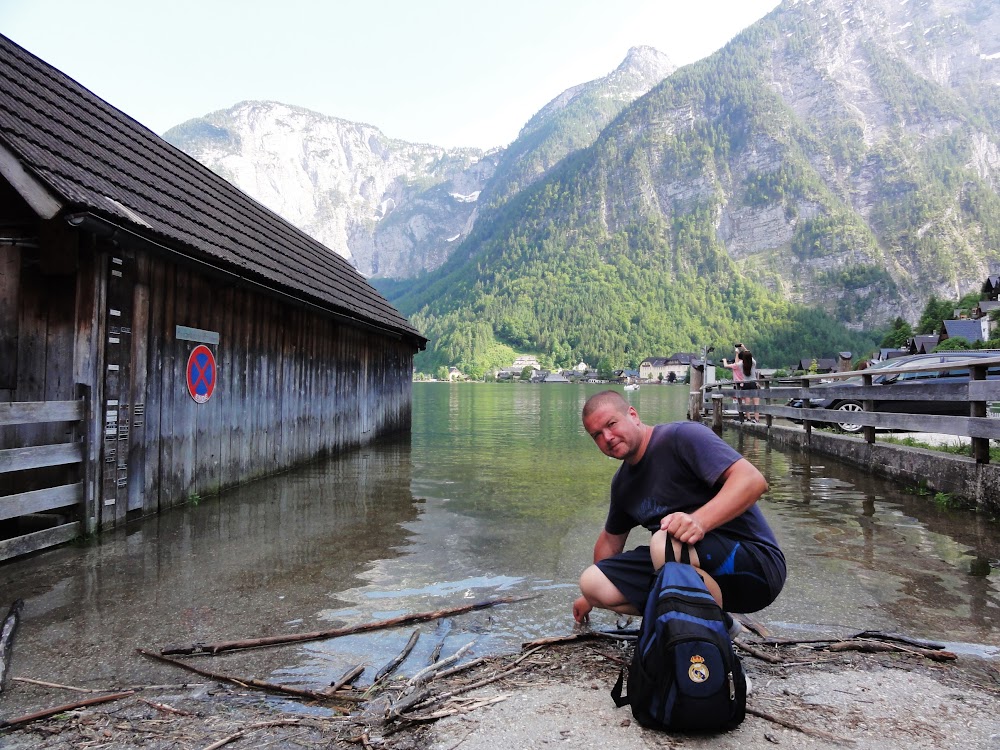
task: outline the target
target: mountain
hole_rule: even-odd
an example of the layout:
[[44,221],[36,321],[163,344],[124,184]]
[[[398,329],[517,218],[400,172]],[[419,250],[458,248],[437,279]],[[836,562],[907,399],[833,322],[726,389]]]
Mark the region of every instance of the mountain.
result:
[[653,87],[674,69],[665,56],[650,47],[632,48],[621,65],[608,76],[568,89],[533,117],[510,148],[486,152],[476,149],[449,149],[391,139],[374,127],[275,102],[245,102],[171,128],[163,137],[349,260],[366,276],[403,279],[439,267],[470,231],[478,215],[480,194],[486,194],[494,206],[543,175],[566,154],[591,144],[603,127],[629,103]]
[[622,63],[610,75],[568,89],[549,102],[527,122],[514,142],[504,150],[493,178],[486,186],[482,198],[485,205],[495,208],[545,175],[567,155],[591,145],[606,125],[628,105],[657,85],[675,70],[675,66],[665,54],[650,46],[631,47]]
[[541,180],[517,193],[486,221],[482,218],[445,265],[390,296],[434,340],[420,367],[448,361],[478,372],[501,362],[510,349],[537,351],[558,363],[606,359],[610,365],[632,364],[645,356],[746,339],[762,361],[777,365],[806,356],[862,347],[874,339],[848,333],[877,329],[898,315],[914,321],[931,293],[950,299],[977,288],[1000,260],[1000,111],[995,96],[1000,80],[1000,5],[991,0],[788,0],[709,58],[678,70],[612,120],[592,145],[569,155]]
[[[164,138],[351,262],[365,275],[406,275],[413,268],[429,269],[441,265],[453,243],[468,232],[474,215],[476,198],[496,167],[496,152],[488,155],[477,149],[447,149],[388,138],[377,128],[274,102],[247,101],[184,123],[165,132]],[[390,240],[379,242],[375,240],[375,228],[381,227]]]

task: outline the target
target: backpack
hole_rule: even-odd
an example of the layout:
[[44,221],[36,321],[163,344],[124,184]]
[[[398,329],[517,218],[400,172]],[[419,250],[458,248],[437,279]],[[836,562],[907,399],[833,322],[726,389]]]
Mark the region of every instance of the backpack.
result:
[[623,670],[611,694],[618,707],[628,704],[637,722],[644,727],[665,730],[722,731],[736,728],[745,718],[746,696],[746,678],[729,633],[724,613],[689,560],[687,545],[682,545],[682,562],[674,562],[672,546],[668,539],[666,562],[658,573],[647,601],[633,657],[628,669],[627,696],[622,698]]

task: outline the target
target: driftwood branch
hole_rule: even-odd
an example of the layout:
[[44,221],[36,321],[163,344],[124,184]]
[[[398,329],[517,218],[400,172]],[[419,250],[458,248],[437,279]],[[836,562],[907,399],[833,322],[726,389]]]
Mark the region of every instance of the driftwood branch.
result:
[[633,640],[637,639],[638,630],[624,630],[620,631],[587,631],[557,636],[552,636],[521,643],[522,650],[537,647],[580,641],[604,639],[619,640]]
[[757,635],[762,638],[768,637],[770,633],[764,625],[749,615],[740,613],[733,616],[743,625],[743,626]]
[[[438,705],[461,694],[504,678],[527,667],[520,663],[542,648],[538,647],[522,655],[505,670],[486,678],[459,687],[443,693],[434,694],[423,685],[447,674],[452,674],[467,666],[436,672],[428,671],[423,675],[419,674],[407,684],[407,688],[403,692],[389,707],[385,713],[384,723],[401,722],[409,722],[412,716],[406,712],[413,710],[426,711],[433,706]],[[450,658],[439,661],[440,666],[459,656],[473,643],[469,643]],[[480,658],[474,662],[482,662]]]
[[774,646],[783,646],[806,645],[835,643],[859,639],[866,639],[900,643],[920,648],[932,650],[944,650],[945,646],[939,643],[921,640],[899,634],[891,634],[880,631],[866,630],[844,638],[834,637],[801,639],[779,638],[767,638],[762,641],[763,645]]
[[205,747],[203,750],[217,750],[225,745],[235,741],[254,731],[282,726],[299,726],[305,723],[302,719],[284,719],[258,723],[249,726],[235,733],[221,739]]
[[410,693],[407,693],[393,703],[389,708],[386,715],[386,722],[397,720],[407,711],[416,705],[424,702],[430,695],[429,689],[423,688],[413,687]]
[[487,655],[469,661],[441,671],[435,674],[434,678],[439,679],[451,676],[488,661],[495,657]]
[[492,698],[486,699],[458,707],[446,708],[434,712],[415,714],[411,713],[402,718],[396,723],[386,728],[382,736],[388,736],[403,730],[415,724],[433,721],[458,714],[468,713],[482,707],[492,705],[507,699],[508,695],[501,695]]
[[24,605],[23,600],[17,599],[12,604],[0,630],[0,693],[5,687],[13,648],[13,644],[20,618],[20,613]]
[[746,713],[759,717],[783,727],[797,731],[805,735],[825,739],[840,744],[853,744],[855,740],[848,738],[843,738],[821,730],[809,727],[803,726],[761,710],[747,706]]
[[852,636],[853,639],[873,639],[892,642],[897,642],[918,648],[934,650],[944,650],[945,646],[939,643],[921,640],[899,634],[894,634],[878,631],[866,630]]
[[432,664],[438,660],[444,645],[445,640],[443,637],[437,644],[433,650],[429,658],[428,664]]
[[145,698],[139,697],[137,700],[159,711],[166,713],[182,716],[194,716],[195,714],[187,711],[175,708],[170,705],[149,700]]
[[376,683],[397,669],[402,663],[413,649],[419,638],[420,634],[419,630],[414,630],[405,646],[401,652],[377,672],[373,680]]
[[323,691],[324,693],[333,694],[346,685],[353,683],[365,670],[365,664],[359,664],[346,672],[339,678],[336,681],[332,682],[330,687]]
[[409,685],[420,685],[432,679],[436,673],[440,672],[441,670],[454,664],[475,644],[475,639],[460,648],[453,654],[432,664],[416,673],[408,682]]
[[134,695],[134,691],[127,691],[108,695],[86,699],[78,702],[70,703],[39,711],[10,720],[0,721],[0,729],[18,729],[32,722],[77,709],[121,699]]
[[428,697],[426,701],[422,703],[417,707],[422,710],[441,703],[463,693],[479,688],[510,676],[525,669],[530,665],[520,664],[486,678],[461,686],[449,691]]
[[777,654],[773,654],[748,643],[744,640],[740,640],[737,645],[739,649],[744,651],[756,658],[772,664],[781,664],[785,662],[785,659]]
[[953,652],[906,646],[900,643],[890,643],[872,640],[858,639],[829,644],[822,649],[832,652],[855,651],[867,653],[899,652],[915,654],[939,662],[957,660],[957,655]]
[[[920,640],[901,635],[867,630],[845,639],[838,638],[788,639],[769,638],[762,642],[766,646],[792,646],[807,645],[816,650],[823,650],[835,653],[850,651],[869,653],[900,652],[912,654],[940,662],[957,660],[957,654],[945,650],[942,644]],[[771,663],[782,663],[781,660],[757,650],[742,640],[739,645],[755,656]]]
[[16,682],[22,682],[28,684],[32,684],[40,686],[66,690],[83,693],[103,693],[107,691],[99,689],[94,689],[78,687],[28,678],[22,677],[15,677],[11,679]]
[[[268,682],[252,678],[237,677],[202,669],[178,660],[170,658],[141,649],[137,652],[152,659],[188,670],[217,681],[224,682],[247,688],[252,688],[268,692],[294,696],[311,700],[324,701],[342,697],[328,693],[302,689]],[[334,707],[333,709],[346,714],[346,709]]]
[[766,638],[760,643],[765,646],[792,646],[803,645],[826,644],[840,641],[843,639],[827,637],[825,638],[810,638],[802,639],[780,638]]
[[185,647],[169,647],[161,650],[161,655],[217,654],[221,652],[256,648],[334,638],[364,632],[437,619],[448,616],[475,611],[499,605],[523,601],[535,598],[537,596],[522,596],[492,599],[435,611],[411,614],[385,620],[340,628],[314,632],[278,635],[261,638],[203,644],[195,644]]

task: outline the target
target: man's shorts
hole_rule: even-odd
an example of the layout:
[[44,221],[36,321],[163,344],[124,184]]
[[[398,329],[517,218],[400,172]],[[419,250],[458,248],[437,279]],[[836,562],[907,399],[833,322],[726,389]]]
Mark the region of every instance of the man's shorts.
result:
[[[759,611],[773,602],[781,591],[786,577],[785,561],[781,553],[768,546],[752,542],[734,540],[717,532],[711,532],[694,545],[702,569],[718,583],[723,597],[723,606],[728,611],[742,613]],[[650,555],[650,548],[644,545],[597,562],[597,566],[639,612],[643,612],[647,598],[656,577]]]

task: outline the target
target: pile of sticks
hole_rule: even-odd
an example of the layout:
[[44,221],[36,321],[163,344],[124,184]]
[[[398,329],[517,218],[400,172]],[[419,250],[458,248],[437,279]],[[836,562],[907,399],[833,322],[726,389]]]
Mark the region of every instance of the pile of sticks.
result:
[[736,643],[741,649],[754,657],[771,664],[789,664],[789,649],[795,649],[796,663],[814,663],[822,658],[819,652],[836,653],[851,651],[866,653],[904,653],[939,662],[953,661],[957,659],[956,654],[946,650],[942,644],[915,639],[902,635],[870,630],[865,630],[844,638],[784,639],[765,637],[757,645],[741,640]]
[[[504,694],[484,701],[459,698],[463,693],[513,676],[530,666],[529,660],[542,646],[526,650],[516,659],[484,677],[456,686],[445,683],[445,679],[483,663],[491,657],[484,657],[457,664],[474,646],[475,641],[470,641],[450,655],[441,657],[443,642],[434,649],[431,663],[406,680],[394,679],[393,675],[406,659],[418,641],[420,630],[414,630],[403,650],[375,673],[372,684],[362,689],[353,686],[365,670],[365,664],[357,664],[324,689],[308,689],[205,668],[182,658],[195,655],[210,655],[332,638],[429,621],[525,600],[532,597],[507,597],[334,629],[242,640],[164,648],[157,652],[137,648],[141,656],[191,672],[213,681],[284,696],[324,706],[333,712],[344,726],[352,725],[364,730],[358,739],[368,745],[369,732],[376,731],[386,736],[409,726],[472,710],[506,699]],[[52,707],[0,722],[0,731],[19,729],[37,721],[78,709],[131,697],[140,689],[121,690]],[[3,632],[7,637],[5,644],[0,641],[0,686],[7,666],[20,607],[18,601],[12,609]],[[91,693],[96,691],[23,678],[14,678],[36,684]]]
[[[581,632],[523,643],[521,653],[515,657],[481,657],[459,664],[474,646],[474,640],[442,658],[443,639],[433,651],[429,664],[405,680],[394,676],[418,642],[420,630],[414,630],[402,651],[375,672],[371,684],[362,688],[355,685],[366,669],[366,664],[356,664],[325,688],[313,689],[275,683],[249,676],[229,674],[200,666],[206,660],[186,658],[327,639],[424,622],[524,600],[533,597],[507,597],[329,630],[241,640],[168,647],[157,652],[137,648],[140,656],[200,675],[212,681],[292,698],[329,709],[333,716],[323,721],[325,729],[336,723],[338,736],[368,747],[401,730],[503,701],[509,696],[502,694],[485,699],[467,699],[464,694],[487,685],[511,679],[540,662],[532,658],[543,648],[575,642],[612,639],[618,641],[635,639],[637,631]],[[759,624],[743,619],[743,623],[759,637],[753,643],[741,637],[736,645],[748,655],[774,665],[813,663],[824,658],[817,652],[879,652],[896,651],[938,661],[950,661],[958,658],[941,645],[876,631],[863,631],[845,638],[798,640],[771,638]],[[188,687],[192,685],[142,686],[110,692],[74,687],[24,678],[13,678],[25,682],[89,693],[87,698],[41,710],[17,718],[0,721],[0,733],[22,728],[40,720],[90,706],[132,697],[165,713],[191,714],[144,698],[138,693],[156,687]],[[23,602],[13,604],[0,630],[0,692],[6,682],[13,642]],[[281,726],[316,726],[314,719],[282,719],[253,723],[204,748],[214,750],[251,732]],[[817,731],[748,707],[749,713],[808,734]],[[475,667],[483,667],[472,680],[448,679]],[[613,659],[624,666],[628,662],[623,656]]]

